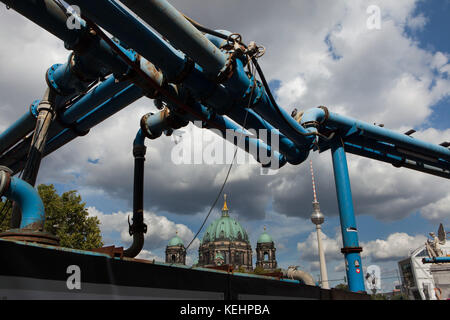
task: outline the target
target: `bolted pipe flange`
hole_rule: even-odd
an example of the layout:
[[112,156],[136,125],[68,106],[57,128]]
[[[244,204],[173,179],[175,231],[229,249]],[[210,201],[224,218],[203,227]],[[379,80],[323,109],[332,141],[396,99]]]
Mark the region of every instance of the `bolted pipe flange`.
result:
[[48,87],[52,89],[60,95],[64,95],[64,94],[61,89],[56,82],[55,77],[54,75],[56,71],[62,64],[55,64],[51,66],[47,71],[45,79],[47,83]]

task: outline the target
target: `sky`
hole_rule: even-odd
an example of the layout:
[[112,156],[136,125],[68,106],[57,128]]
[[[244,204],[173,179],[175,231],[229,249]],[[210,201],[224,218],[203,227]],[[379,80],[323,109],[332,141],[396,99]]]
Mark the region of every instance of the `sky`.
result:
[[[226,1],[177,0],[170,2],[178,9],[202,24],[214,29],[223,29],[241,33],[245,42],[253,41],[266,47],[266,53],[259,61],[280,105],[289,112],[324,105],[332,111],[371,123],[384,123],[386,128],[401,132],[414,128],[417,132],[414,137],[438,144],[450,140],[450,41],[446,35],[450,29],[450,1],[389,0],[323,0],[319,1],[297,0],[270,1],[265,0]],[[436,232],[440,222],[450,231],[450,181],[352,155],[347,156],[364,266],[377,265],[381,267],[382,289],[388,291],[398,279],[397,262],[411,251],[424,243],[429,232]],[[91,130],[89,135],[77,139],[42,160],[38,183],[53,183],[59,192],[76,189],[85,201],[90,215],[99,217],[105,245],[130,246],[127,217],[131,216],[133,172],[132,141],[139,127],[139,120],[145,113],[157,111],[150,99],[142,98]],[[258,164],[234,165],[225,189],[231,214],[247,229],[253,249],[265,225],[275,242],[279,266],[298,265],[318,279],[319,275],[317,247],[314,227],[309,219],[312,209],[312,189],[309,165],[307,161],[297,166],[287,165],[271,176],[262,176]],[[145,172],[145,222],[149,226],[142,258],[163,260],[166,243],[177,233],[186,244],[192,240],[219,191],[229,165],[186,164],[178,165],[171,161],[171,152],[176,144],[172,138],[165,136],[148,142]],[[17,13],[0,5],[0,39],[4,39],[0,51],[0,132],[28,110],[29,103],[42,96],[45,89],[44,74],[51,65],[65,62],[69,54],[60,41]],[[342,243],[330,152],[311,153],[321,209],[325,216],[323,227],[325,254],[331,287],[344,282],[344,261],[341,252]],[[372,16],[369,6],[377,6],[381,15],[380,28],[369,28],[367,22]],[[196,262],[199,239],[195,239],[188,253],[187,264]],[[218,202],[203,230],[220,215],[222,201]],[[193,132],[199,131],[190,124],[184,131]]]

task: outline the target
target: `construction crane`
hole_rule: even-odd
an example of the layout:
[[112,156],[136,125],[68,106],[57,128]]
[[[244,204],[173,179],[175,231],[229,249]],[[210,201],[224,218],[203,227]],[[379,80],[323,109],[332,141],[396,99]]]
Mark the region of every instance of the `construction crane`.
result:
[[[349,153],[448,179],[450,175],[450,153],[448,142],[437,145],[413,138],[411,130],[402,135],[381,126],[367,123],[332,112],[332,107],[322,106],[289,114],[275,102],[258,62],[265,49],[253,42],[244,44],[240,35],[226,31],[211,30],[186,17],[165,0],[121,0],[64,0],[0,0],[9,7],[60,39],[71,52],[65,63],[50,65],[46,74],[47,88],[41,99],[32,103],[28,111],[0,135],[0,161],[1,169],[0,194],[17,202],[10,226],[28,236],[36,234],[42,226],[43,212],[29,204],[23,190],[29,195],[38,175],[41,159],[78,137],[88,134],[90,129],[143,96],[153,99],[160,112],[143,115],[134,143],[135,177],[133,215],[130,232],[134,240],[125,255],[133,258],[142,249],[146,227],[143,220],[143,171],[145,156],[145,139],[156,139],[163,134],[169,135],[193,121],[202,121],[204,129],[217,129],[225,139],[227,129],[245,134],[241,147],[250,153],[253,147],[258,151],[252,155],[265,167],[277,169],[288,163],[296,166],[306,161],[311,151],[323,152],[331,150],[343,240],[342,252],[345,258],[349,290],[356,292],[365,291],[359,244],[346,157]],[[257,80],[251,69],[256,69],[262,81]],[[272,134],[260,135],[262,129]],[[257,134],[249,134],[249,129],[254,129]],[[22,178],[15,177],[21,171]],[[153,28],[148,28],[141,20]]]

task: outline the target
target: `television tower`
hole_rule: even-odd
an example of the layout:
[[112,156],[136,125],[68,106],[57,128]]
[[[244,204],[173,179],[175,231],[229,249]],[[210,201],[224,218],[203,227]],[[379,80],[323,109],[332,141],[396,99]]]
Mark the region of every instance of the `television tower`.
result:
[[312,203],[313,205],[313,212],[311,218],[312,223],[316,225],[318,244],[319,257],[322,289],[329,289],[329,286],[325,258],[324,251],[322,243],[321,234],[321,225],[324,221],[324,215],[321,213],[319,203],[317,200],[317,197],[315,185],[314,173],[312,165],[312,160],[310,160],[310,165],[312,180],[313,191],[314,199]]

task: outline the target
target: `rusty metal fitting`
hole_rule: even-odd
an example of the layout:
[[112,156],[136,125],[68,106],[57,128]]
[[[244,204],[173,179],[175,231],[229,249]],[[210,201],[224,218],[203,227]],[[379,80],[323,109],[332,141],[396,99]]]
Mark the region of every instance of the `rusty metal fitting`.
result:
[[363,251],[362,247],[346,247],[341,249],[341,253],[345,254],[354,253],[359,253]]
[[13,173],[14,172],[10,169],[4,166],[0,166],[0,197],[2,197],[7,189],[8,189],[10,184],[11,176]]
[[0,234],[0,238],[2,239],[14,241],[19,241],[35,243],[46,245],[59,246],[59,238],[49,233],[40,231],[35,231],[28,229],[14,229],[1,233]]
[[232,76],[234,72],[235,66],[235,61],[236,57],[234,53],[235,52],[233,52],[228,55],[228,57],[227,61],[223,68],[219,71],[219,73],[216,77],[215,81],[218,83],[222,83],[230,79]]
[[327,107],[325,106],[319,106],[318,108],[322,109],[323,111],[324,109],[325,115],[323,119],[319,124],[321,125],[327,121],[329,117],[329,111]]
[[185,59],[185,61],[183,69],[174,79],[170,79],[170,83],[171,82],[175,84],[179,84],[183,82],[186,78],[195,68],[195,61],[190,58],[186,56]]

